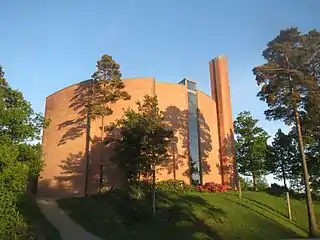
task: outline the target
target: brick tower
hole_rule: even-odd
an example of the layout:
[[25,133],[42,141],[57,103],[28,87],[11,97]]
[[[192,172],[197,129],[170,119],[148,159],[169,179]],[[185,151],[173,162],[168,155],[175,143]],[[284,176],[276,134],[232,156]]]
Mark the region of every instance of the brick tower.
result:
[[222,183],[227,185],[236,186],[236,178],[237,174],[234,159],[234,140],[233,127],[232,112],[230,90],[228,75],[228,67],[227,58],[224,56],[219,56],[214,59],[210,61],[209,65],[210,73],[211,91],[211,95],[216,104],[218,125],[219,138],[220,170],[222,178]]

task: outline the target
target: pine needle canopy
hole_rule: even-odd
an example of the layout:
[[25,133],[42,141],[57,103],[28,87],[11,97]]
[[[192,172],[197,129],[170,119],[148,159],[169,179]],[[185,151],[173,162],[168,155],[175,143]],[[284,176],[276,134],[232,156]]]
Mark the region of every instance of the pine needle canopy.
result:
[[280,31],[279,35],[277,36],[267,44],[267,48],[263,52],[263,56],[266,61],[266,63],[253,69],[253,72],[256,78],[257,85],[261,87],[257,95],[260,99],[268,104],[268,109],[264,112],[268,120],[282,120],[287,124],[291,124],[294,120],[294,113],[296,109],[303,115],[306,111],[306,105],[311,99],[316,100],[315,95],[319,93],[318,75],[319,62],[315,53],[319,51],[320,41],[320,34],[314,30],[302,35],[297,28],[291,28]]

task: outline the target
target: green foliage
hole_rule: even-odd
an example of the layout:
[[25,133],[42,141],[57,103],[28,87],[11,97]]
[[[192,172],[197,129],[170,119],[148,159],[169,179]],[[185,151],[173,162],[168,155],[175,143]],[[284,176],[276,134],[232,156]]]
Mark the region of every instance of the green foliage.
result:
[[40,172],[44,165],[44,163],[42,159],[42,148],[40,143],[33,145],[25,143],[23,143],[18,145],[18,151],[19,153],[17,157],[17,161],[22,162],[28,165],[29,173],[29,175],[34,176],[38,176],[39,172]]
[[145,198],[146,192],[146,190],[145,185],[140,184],[140,182],[136,182],[138,183],[132,184],[132,183],[128,185],[128,187],[126,188],[130,199],[134,200],[138,200],[144,198]]
[[251,190],[251,181],[247,178],[239,176],[238,177],[238,178],[240,182],[241,186],[241,190],[243,191],[247,191]]
[[140,157],[142,150],[142,139],[144,136],[144,126],[145,122],[141,115],[131,109],[124,112],[124,118],[119,120],[115,123],[107,127],[111,131],[111,135],[115,133],[115,136],[110,136],[110,133],[107,139],[106,144],[113,143],[115,147],[115,154],[112,159],[124,172],[129,182],[138,181],[140,173],[143,173],[143,163]]
[[30,233],[28,224],[21,213],[18,205],[23,196],[26,194],[29,176],[34,176],[39,173],[42,166],[41,155],[41,145],[29,145],[28,142],[39,139],[41,130],[49,123],[39,114],[34,112],[29,102],[24,99],[21,92],[12,89],[4,78],[4,74],[1,67],[0,69],[0,160],[0,239],[28,239]]
[[295,136],[291,133],[287,134],[283,133],[280,128],[276,134],[272,143],[272,146],[270,146],[270,157],[268,158],[267,165],[268,170],[279,180],[282,180],[286,189],[288,188],[287,183],[295,180],[301,178],[301,166],[299,152]]
[[28,229],[29,227],[23,216],[19,211],[18,207],[13,199],[13,193],[7,191],[7,189],[0,185],[1,202],[0,207],[0,238],[5,240],[18,239],[27,239],[25,238],[28,234]]
[[260,177],[266,173],[266,169],[265,165],[268,154],[268,149],[267,140],[269,137],[266,131],[261,128],[257,126],[258,120],[252,118],[251,114],[248,112],[241,112],[238,116],[234,122],[234,129],[236,136],[235,146],[236,148],[236,159],[239,173],[253,178],[253,184],[256,189],[256,180]]
[[317,81],[313,75],[307,71],[306,65],[315,53],[311,50],[320,42],[320,35],[310,37],[314,33],[301,34],[297,28],[291,28],[280,31],[279,35],[268,43],[267,48],[263,51],[263,55],[267,62],[263,65],[254,68],[253,70],[257,84],[261,87],[258,96],[260,100],[265,101],[268,105],[268,110],[264,111],[268,119],[282,120],[287,124],[295,123],[295,111],[297,110],[302,113],[310,96],[315,94],[318,87]]
[[[309,182],[306,156],[302,133],[301,120],[311,126],[319,125],[319,111],[317,106],[320,106],[319,87],[319,77],[317,69],[319,65],[317,54],[320,46],[320,34],[314,30],[302,35],[297,28],[291,28],[280,31],[278,36],[269,42],[263,53],[266,63],[253,69],[257,84],[261,87],[257,97],[268,104],[268,109],[264,112],[268,120],[282,120],[288,125],[294,124],[297,134],[303,172],[310,228],[309,237],[317,235],[317,227],[313,209]],[[305,134],[308,131],[304,130]]]
[[26,141],[31,141],[35,139],[39,139],[40,137],[41,129],[45,126],[46,122],[41,114],[35,113],[32,108],[30,103],[25,100],[22,93],[17,90],[13,90],[8,84],[4,78],[4,74],[1,69],[0,80],[0,141],[11,141],[19,143]]
[[267,190],[265,189],[269,188],[269,185],[265,177],[261,177],[257,179],[257,184],[256,182],[257,186],[257,190],[260,191]]
[[256,191],[254,190],[261,191],[266,190],[269,186],[267,181],[265,177],[260,177],[256,179],[256,189],[254,189],[253,184],[253,182],[247,178],[244,178],[239,176],[242,190],[245,191]]
[[[295,123],[293,130],[296,131],[302,128],[305,145],[300,139],[298,143],[301,145],[300,156],[304,155],[306,147],[306,152],[308,159],[308,168],[311,174],[311,181],[315,182],[319,175],[317,169],[319,170],[317,156],[317,144],[320,134],[319,128],[320,118],[319,106],[320,102],[319,91],[319,61],[320,33],[314,30],[302,35],[297,28],[290,28],[280,32],[278,36],[269,42],[263,54],[267,62],[264,65],[256,67],[253,71],[256,76],[257,85],[261,86],[258,96],[268,104],[268,110],[265,111],[267,118],[276,120],[281,119],[287,124]],[[299,134],[293,134],[298,141]],[[298,118],[294,117],[296,113]],[[297,182],[296,178],[293,182]]]
[[153,97],[146,95],[143,100],[143,102],[137,102],[138,110],[140,114],[141,118],[144,123],[144,135],[142,139],[141,144],[142,148],[141,157],[144,158],[144,171],[148,173],[155,172],[157,167],[167,160],[169,156],[167,149],[173,137],[173,133],[169,126],[163,123],[164,117],[158,106],[157,97]]
[[111,142],[115,143],[115,155],[113,159],[119,166],[120,168],[125,170],[128,181],[137,181],[141,175],[151,175],[156,166],[161,165],[168,157],[167,147],[171,140],[173,133],[163,121],[163,115],[158,106],[157,98],[146,95],[142,103],[137,101],[137,111],[129,109],[124,112],[124,117],[108,127],[109,133],[113,133],[116,132],[116,136],[110,136],[107,139],[107,144]]
[[172,179],[168,180],[164,180],[159,182],[157,182],[157,189],[161,190],[162,191],[168,191],[180,193],[192,192],[196,191],[196,190],[195,186],[187,184],[182,180],[179,180]]
[[317,136],[313,136],[313,141],[306,146],[306,152],[308,169],[310,178],[311,188],[313,192],[319,195],[320,191],[320,138]]
[[157,167],[167,160],[169,156],[167,149],[173,137],[173,133],[163,121],[164,119],[163,115],[158,106],[157,96],[154,97],[146,95],[143,100],[143,102],[137,102],[137,110],[136,112],[131,109],[126,110],[124,113],[124,117],[108,128],[110,130],[120,129],[119,138],[112,142],[116,143],[114,160],[118,165],[119,167],[124,169],[129,181],[138,181],[141,175],[152,176],[152,192],[153,212],[155,215],[155,187]]
[[120,100],[130,100],[130,95],[124,90],[125,86],[121,78],[120,65],[116,63],[112,57],[106,54],[101,57],[101,59],[96,63],[97,70],[93,74],[91,80],[92,85],[91,87],[91,91],[86,101],[89,108],[91,119],[100,118],[112,114],[112,110],[109,104],[113,104]]
[[[112,114],[113,112],[111,106],[113,104],[120,100],[130,100],[130,95],[124,90],[125,86],[121,78],[120,65],[116,63],[114,59],[110,55],[105,54],[97,62],[96,66],[97,70],[93,74],[91,78],[89,94],[85,99],[85,104],[88,110],[89,118],[89,123],[92,119],[101,118],[101,124],[100,129],[101,133],[100,142],[103,143],[105,126],[104,123],[104,117]],[[101,151],[100,161],[99,182],[99,192],[101,192],[103,188],[103,151]],[[87,145],[89,144],[90,136],[88,135],[87,141]],[[87,192],[87,182],[85,188]]]
[[24,236],[28,231],[28,227],[22,216],[19,211],[17,204],[20,198],[23,194],[26,189],[27,178],[28,174],[28,166],[21,162],[16,161],[19,154],[18,147],[14,144],[1,144],[0,147],[0,196],[0,239],[15,239],[18,237]]

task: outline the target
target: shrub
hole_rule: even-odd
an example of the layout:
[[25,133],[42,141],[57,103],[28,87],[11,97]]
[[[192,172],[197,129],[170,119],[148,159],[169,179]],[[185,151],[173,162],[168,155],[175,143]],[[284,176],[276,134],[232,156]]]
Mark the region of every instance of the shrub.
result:
[[18,239],[26,234],[28,227],[23,217],[19,211],[17,204],[24,191],[26,187],[28,170],[27,166],[23,163],[16,161],[18,153],[18,148],[14,145],[4,144],[0,144],[0,164],[1,168],[0,175],[0,239]]
[[170,179],[171,180],[166,180],[158,182],[157,185],[157,189],[159,190],[166,191],[183,193],[190,192],[198,191],[199,192],[226,192],[232,189],[228,185],[217,184],[213,182],[209,182],[204,184],[205,185],[192,186],[194,185],[189,185],[182,180],[178,180]]
[[285,187],[281,186],[277,184],[273,183],[274,184],[271,184],[270,188],[269,188],[265,190],[268,194],[278,196],[285,196],[283,195],[287,192],[286,191]]
[[165,191],[177,192],[181,193],[185,192],[189,192],[196,191],[196,189],[194,186],[190,185],[189,185],[182,180],[179,180],[172,179],[168,180],[164,180],[157,183],[157,189]]
[[197,186],[197,191],[202,192],[226,192],[230,190],[230,187],[226,185],[218,184],[213,182],[209,182],[202,185]]
[[146,192],[144,186],[141,184],[137,183],[135,184],[131,184],[128,186],[128,190],[129,198],[132,200],[139,200],[145,198]]
[[122,221],[136,222],[141,221],[147,219],[152,216],[151,207],[149,207],[149,202],[150,204],[149,198],[150,198],[148,189],[146,184],[138,182],[129,182],[131,183],[126,185],[121,188],[110,191],[100,195],[102,198],[106,198],[110,205],[116,208],[119,214],[119,218],[126,218]]

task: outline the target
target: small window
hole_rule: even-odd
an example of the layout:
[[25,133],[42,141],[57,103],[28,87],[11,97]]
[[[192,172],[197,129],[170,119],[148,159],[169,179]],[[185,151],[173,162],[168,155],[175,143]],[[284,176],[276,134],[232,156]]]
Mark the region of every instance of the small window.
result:
[[189,81],[187,81],[187,86],[189,90],[197,91],[196,90],[196,83]]

